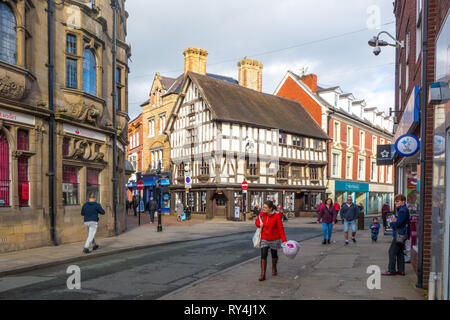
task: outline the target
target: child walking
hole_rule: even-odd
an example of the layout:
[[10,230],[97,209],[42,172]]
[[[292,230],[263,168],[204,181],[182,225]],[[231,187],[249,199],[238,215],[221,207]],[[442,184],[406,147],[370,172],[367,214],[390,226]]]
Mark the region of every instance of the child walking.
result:
[[378,236],[380,227],[380,225],[377,218],[373,218],[373,222],[372,222],[369,227],[371,231],[371,233],[372,243],[377,241]]

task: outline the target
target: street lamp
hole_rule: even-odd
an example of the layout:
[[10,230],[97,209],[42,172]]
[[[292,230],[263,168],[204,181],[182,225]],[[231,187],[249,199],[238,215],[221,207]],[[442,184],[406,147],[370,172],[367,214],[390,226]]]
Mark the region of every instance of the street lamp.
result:
[[[385,31],[381,31],[378,35],[371,38],[368,42],[369,46],[374,47],[373,53],[377,56],[381,53],[381,48],[379,47],[386,46],[392,46],[398,48],[404,48],[403,41],[400,42],[396,39],[392,35]],[[396,42],[393,44],[386,42],[388,41],[380,40],[379,38],[381,34],[387,34],[390,38],[394,40]]]
[[156,171],[157,178],[156,183],[156,187],[157,207],[158,221],[157,232],[162,232],[162,213],[160,199],[161,201],[161,163],[159,160],[158,165]]

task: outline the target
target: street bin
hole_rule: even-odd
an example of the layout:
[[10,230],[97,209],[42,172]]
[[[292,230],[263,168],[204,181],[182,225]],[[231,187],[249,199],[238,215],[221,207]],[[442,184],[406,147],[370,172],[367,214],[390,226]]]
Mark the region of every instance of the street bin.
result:
[[363,212],[360,212],[358,220],[358,230],[364,230],[365,217]]

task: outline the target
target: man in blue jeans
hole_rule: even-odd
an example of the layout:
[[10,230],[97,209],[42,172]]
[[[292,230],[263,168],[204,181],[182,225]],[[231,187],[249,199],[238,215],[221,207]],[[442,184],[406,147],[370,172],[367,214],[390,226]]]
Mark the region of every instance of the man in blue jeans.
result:
[[345,245],[348,245],[349,242],[348,237],[349,226],[351,227],[352,233],[352,240],[355,244],[356,242],[356,222],[359,216],[359,208],[353,203],[352,198],[353,197],[348,197],[347,202],[342,205],[341,207],[340,214],[341,218],[344,222],[344,227]]

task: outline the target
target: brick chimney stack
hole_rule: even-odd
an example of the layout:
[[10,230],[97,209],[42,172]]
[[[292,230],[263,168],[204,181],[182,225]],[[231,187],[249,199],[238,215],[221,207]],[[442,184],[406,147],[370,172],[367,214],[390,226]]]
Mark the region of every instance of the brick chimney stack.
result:
[[238,77],[239,85],[256,90],[262,92],[262,73],[263,65],[259,61],[245,58],[238,62]]
[[309,75],[304,75],[301,79],[301,81],[307,85],[311,90],[312,92],[316,92],[317,88],[317,75],[313,74],[307,74]]
[[189,71],[195,72],[201,74],[206,75],[206,63],[207,59],[208,51],[204,49],[192,47],[186,48],[183,53],[184,55],[184,75]]

